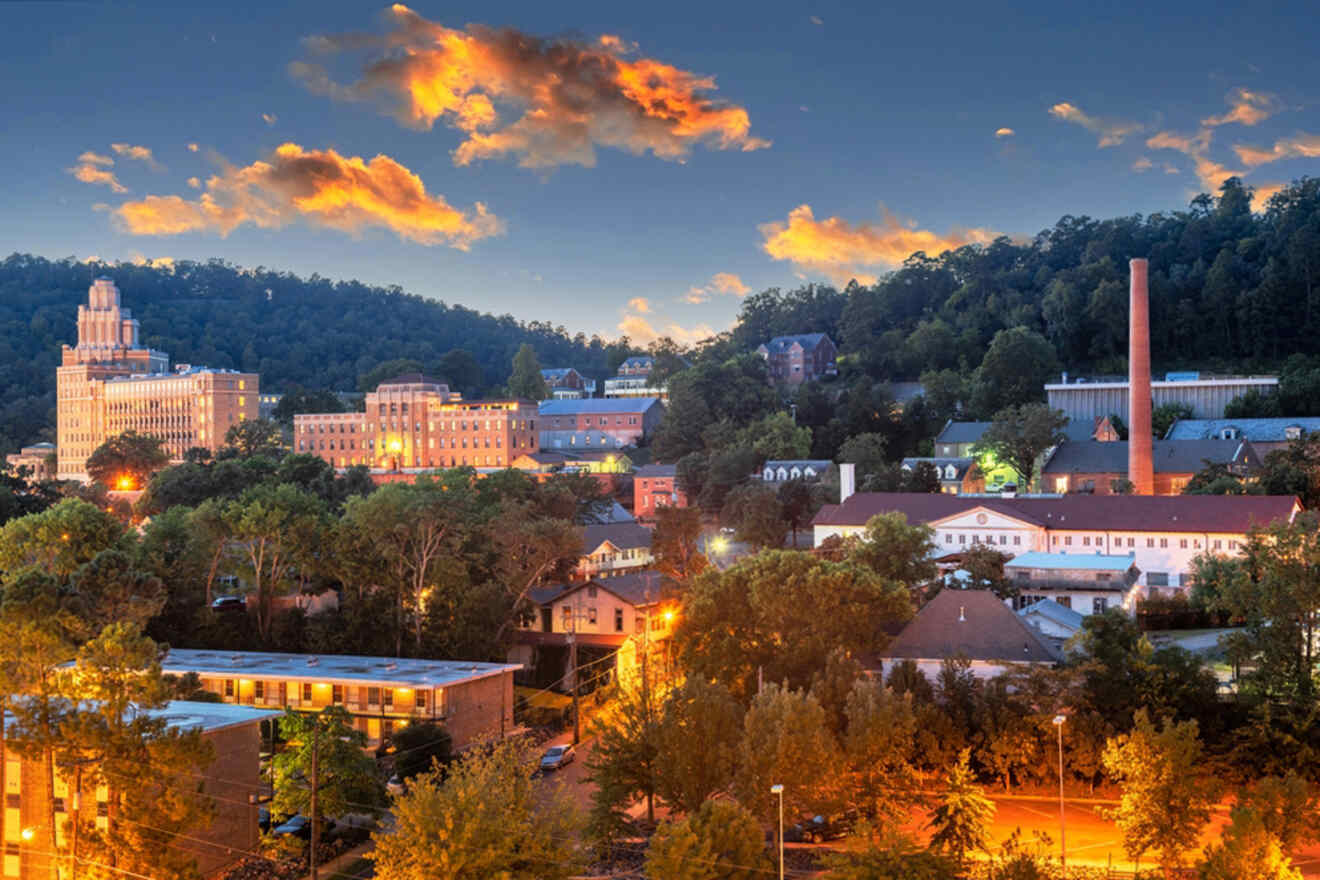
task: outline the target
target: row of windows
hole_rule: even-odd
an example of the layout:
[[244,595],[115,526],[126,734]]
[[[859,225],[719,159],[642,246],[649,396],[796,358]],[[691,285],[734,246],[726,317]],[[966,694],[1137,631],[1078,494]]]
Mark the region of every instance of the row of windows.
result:
[[[970,536],[972,544],[982,543],[989,545],[1007,545],[1009,542],[1007,534],[987,534],[982,541],[980,536],[974,535]],[[968,535],[958,534],[958,544],[963,545],[968,543]],[[1013,546],[1021,546],[1021,535],[1012,535],[1012,542]],[[945,544],[952,544],[954,537],[952,533],[945,533]]]
[[[1170,545],[1168,538],[1145,538],[1145,547],[1153,550],[1157,545],[1161,549],[1168,549]],[[1180,538],[1179,549],[1202,549],[1202,541],[1198,539]],[[1088,546],[1105,547],[1104,536],[1095,536],[1093,543],[1091,536],[1081,536],[1081,546]],[[1116,549],[1123,549],[1125,540],[1121,537],[1112,539],[1109,546]],[[1210,544],[1212,550],[1224,550],[1224,539],[1213,539]],[[1227,541],[1227,548],[1234,551],[1240,547],[1237,540],[1231,539]],[[1062,546],[1073,546],[1073,536],[1062,536]],[[1129,537],[1126,540],[1126,548],[1134,548],[1135,538]],[[1060,546],[1060,536],[1052,536],[1052,546]]]
[[[302,428],[302,433],[356,433],[356,422],[347,420],[328,423],[320,422],[316,423],[304,422]],[[474,419],[470,424],[465,420],[436,421],[431,421],[429,425],[430,431],[476,431],[483,430],[482,422]],[[393,430],[407,430],[407,421],[399,422],[391,418],[388,422],[380,421],[380,430]],[[521,422],[512,422],[507,428],[517,431],[535,431],[535,420],[525,420]],[[484,421],[484,431],[504,430],[506,426],[497,422],[492,427],[492,420],[488,419]],[[422,432],[423,422],[413,422],[413,432]],[[377,431],[376,422],[368,422],[364,430]]]
[[[359,705],[378,706],[386,710],[393,709],[396,691],[392,688],[345,686],[336,684],[331,686],[331,704],[336,705],[354,704]],[[252,699],[261,701],[274,700],[282,704],[287,703],[290,698],[288,682],[283,680],[269,682],[258,679],[253,682]],[[313,683],[304,682],[294,692],[294,698],[306,703],[313,702]],[[427,709],[430,691],[422,689],[413,690],[413,701],[416,708],[422,710]],[[223,683],[223,697],[232,699],[236,696],[235,679],[225,679]]]
[[[569,427],[580,424],[584,427],[589,427],[591,424],[591,417],[585,415],[579,419],[578,417],[569,416],[564,418]],[[631,426],[635,426],[639,424],[639,417],[634,415],[627,417],[627,424]],[[602,416],[598,418],[598,423],[600,427],[607,427],[609,424],[609,418]],[[615,416],[615,425],[620,426],[624,425],[624,416]],[[553,421],[555,427],[561,427],[561,417],[554,417]]]

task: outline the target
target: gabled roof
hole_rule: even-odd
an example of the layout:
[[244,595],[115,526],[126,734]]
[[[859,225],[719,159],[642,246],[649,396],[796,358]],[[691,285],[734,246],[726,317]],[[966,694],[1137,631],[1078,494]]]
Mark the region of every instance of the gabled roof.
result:
[[1070,495],[1048,498],[1002,498],[920,493],[867,493],[856,493],[839,505],[825,505],[813,520],[813,525],[864,526],[875,514],[903,512],[910,523],[930,523],[981,508],[1047,528],[1068,530],[1245,533],[1254,526],[1279,521],[1290,521],[1300,506],[1295,496],[1114,496]]
[[1320,417],[1283,417],[1278,418],[1218,419],[1179,419],[1170,427],[1165,439],[1174,440],[1208,439],[1218,437],[1223,430],[1230,428],[1236,429],[1240,436],[1254,442],[1284,443],[1288,441],[1286,434],[1288,427],[1299,427],[1303,435],[1320,430]]
[[936,443],[956,444],[973,443],[979,441],[984,432],[989,428],[991,421],[957,421],[949,420],[936,439]]
[[583,414],[625,414],[644,413],[656,406],[664,406],[657,397],[641,397],[639,398],[601,398],[555,399],[542,401],[539,405],[539,413],[542,417],[567,415],[572,416]]
[[[1206,462],[1225,464],[1241,461],[1243,455],[1250,466],[1257,466],[1260,462],[1249,444],[1241,440],[1195,439],[1196,440],[1155,441],[1153,451],[1154,470],[1158,473],[1196,473],[1204,468]],[[1083,441],[1061,443],[1041,470],[1045,474],[1086,473],[1127,473],[1129,444],[1125,441],[1106,442]]]
[[806,351],[812,351],[824,340],[828,338],[825,333],[810,333],[775,337],[763,345],[771,353],[782,353],[790,349],[794,343],[798,344]]
[[1005,569],[1030,569],[1126,572],[1134,563],[1133,558],[1128,556],[1078,553],[1053,553],[1032,551],[1020,554],[1005,562]]
[[575,583],[539,587],[529,591],[528,598],[537,604],[545,605],[557,602],[589,585],[610,593],[636,607],[645,606],[662,600],[672,594],[677,586],[673,581],[656,571],[647,570],[602,578],[595,578]]
[[564,378],[570,373],[576,372],[575,368],[568,367],[564,368],[544,368],[540,371],[543,378],[548,382],[552,382]]
[[918,464],[923,462],[932,464],[939,472],[940,479],[947,479],[944,473],[945,469],[950,465],[954,466],[957,480],[962,480],[976,461],[971,458],[941,457],[908,457],[903,459],[900,466],[905,470],[912,470]]
[[642,478],[672,478],[676,477],[676,465],[672,464],[647,464],[636,469],[635,473],[635,477]]
[[607,541],[619,550],[651,547],[652,530],[634,522],[616,522],[612,523],[586,525],[583,529],[583,555],[591,553]]
[[962,655],[971,660],[991,662],[1058,662],[1062,656],[991,591],[944,589],[926,604],[879,656],[888,659],[943,659]]
[[617,501],[611,501],[609,508],[605,511],[589,518],[587,525],[594,525],[620,523],[630,523],[636,521],[635,517],[630,513]]
[[1022,608],[1017,613],[1019,617],[1026,618],[1032,615],[1038,615],[1060,625],[1068,627],[1076,631],[1082,628],[1084,620],[1084,616],[1073,609],[1064,607],[1051,598],[1045,598]]
[[652,367],[654,363],[654,358],[650,356],[631,356],[623,361],[620,365],[620,369],[626,367],[634,369],[644,367]]
[[796,466],[800,468],[811,467],[819,472],[826,470],[832,466],[833,462],[827,459],[825,460],[767,460],[762,469],[769,468],[777,469],[783,467],[790,469]]

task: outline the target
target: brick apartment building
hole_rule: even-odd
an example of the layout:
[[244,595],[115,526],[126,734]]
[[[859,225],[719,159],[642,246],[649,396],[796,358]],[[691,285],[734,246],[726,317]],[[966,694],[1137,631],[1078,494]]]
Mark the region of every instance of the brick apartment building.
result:
[[659,508],[669,506],[686,508],[689,504],[688,496],[679,489],[675,464],[650,464],[638,468],[634,474],[634,515],[640,520],[653,520]]
[[663,416],[665,406],[656,398],[600,398],[571,400],[546,400],[539,405],[541,450],[621,448],[637,445],[638,441],[650,435],[658,426]]
[[837,350],[831,339],[824,333],[814,333],[776,337],[758,347],[757,352],[767,359],[770,384],[783,384],[793,386],[837,373]]
[[315,454],[338,468],[360,465],[387,470],[465,466],[480,467],[506,467],[517,457],[537,448],[536,403],[521,400],[463,401],[444,384],[420,374],[406,374],[387,381],[366,396],[364,413],[297,414],[294,418],[294,451]]
[[259,418],[259,377],[255,374],[180,364],[171,373],[168,354],[140,346],[138,321],[120,305],[120,293],[112,279],[101,277],[89,287],[89,304],[78,308],[78,344],[62,347],[62,364],[57,369],[57,473],[59,479],[87,481],[86,460],[107,439],[130,430],[158,437],[173,461],[180,461],[188,448],[199,447],[218,452],[230,427],[243,420]]

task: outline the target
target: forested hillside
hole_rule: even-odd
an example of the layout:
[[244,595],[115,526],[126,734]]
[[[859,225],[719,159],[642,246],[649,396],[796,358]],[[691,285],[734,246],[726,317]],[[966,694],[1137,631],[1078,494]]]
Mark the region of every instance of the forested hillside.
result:
[[[1000,407],[1039,394],[1039,383],[1060,369],[1113,373],[1125,370],[1127,335],[1127,258],[1149,257],[1153,361],[1158,369],[1277,370],[1291,354],[1320,355],[1320,182],[1304,178],[1272,198],[1263,213],[1251,214],[1250,191],[1232,178],[1218,196],[1199,195],[1184,211],[1102,220],[1067,215],[1026,243],[1001,239],[984,248],[971,246],[932,257],[919,253],[872,287],[811,285],[787,292],[772,289],[746,298],[735,328],[690,353],[697,366],[721,364],[776,334],[828,331],[840,346],[844,380],[830,400],[799,400],[799,409],[834,408],[843,386],[857,392],[854,409],[873,412],[867,383],[926,377],[930,420],[938,421],[960,401],[962,414],[987,417]],[[243,270],[219,261],[177,264],[172,270],[128,265],[109,267],[15,255],[0,263],[0,448],[9,449],[53,431],[54,377],[60,345],[75,339],[76,311],[93,274],[112,274],[141,325],[145,343],[168,352],[175,361],[260,371],[264,389],[351,390],[384,362],[409,358],[471,394],[505,383],[513,355],[524,341],[533,344],[543,365],[571,365],[589,376],[604,377],[628,352],[626,342],[612,345],[544,323],[525,323],[386,289],[266,270]],[[839,440],[817,441],[818,453],[836,449]],[[1010,330],[996,350],[990,343],[1003,330]]]
[[[525,323],[508,316],[498,317],[404,293],[400,290],[259,269],[248,271],[217,261],[178,264],[170,269],[128,265],[104,266],[14,254],[0,264],[0,451],[9,451],[53,433],[55,373],[62,345],[75,343],[77,306],[85,303],[92,276],[111,275],[123,294],[123,304],[140,320],[143,343],[169,353],[173,362],[259,371],[263,389],[282,393],[297,385],[308,389],[355,390],[360,378],[384,362],[410,358],[426,370],[444,375],[469,394],[506,382],[514,354],[524,341],[533,344],[544,365],[572,365],[588,375],[605,376],[629,352],[546,323]],[[472,359],[450,353],[465,350]]]

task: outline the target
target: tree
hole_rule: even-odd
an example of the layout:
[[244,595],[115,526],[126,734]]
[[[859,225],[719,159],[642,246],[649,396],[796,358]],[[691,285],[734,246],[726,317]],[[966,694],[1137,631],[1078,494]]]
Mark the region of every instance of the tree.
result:
[[903,513],[877,514],[868,521],[859,541],[849,546],[848,561],[868,568],[884,580],[911,590],[934,579],[938,570],[933,561],[935,548],[933,530],[923,524],[909,524]]
[[722,684],[741,701],[749,701],[759,680],[785,682],[796,688],[808,688],[816,671],[824,666],[830,653],[838,648],[857,657],[882,646],[884,622],[899,622],[912,615],[905,589],[854,563],[816,559],[810,554],[791,551],[768,551],[742,559],[725,571],[709,570],[690,581],[674,638],[679,660],[689,677],[699,676]]
[[857,681],[848,696],[846,711],[846,733],[843,739],[844,754],[847,762],[849,800],[854,805],[883,822],[898,821],[914,803],[918,780],[914,771],[917,718],[910,698],[898,695],[880,682],[868,679]]
[[1190,419],[1195,415],[1191,406],[1182,402],[1170,402],[1155,408],[1152,413],[1152,434],[1155,439],[1163,439],[1167,434],[1175,421],[1182,419]]
[[435,765],[446,768],[453,758],[452,737],[445,728],[432,722],[410,724],[400,729],[396,729],[390,738],[395,750],[395,772],[402,779],[407,780],[431,769]]
[[264,639],[270,636],[274,598],[287,588],[298,567],[310,565],[320,545],[324,507],[318,499],[288,484],[275,486],[261,485],[245,491],[242,496],[224,505],[221,516],[228,545],[235,553],[239,567],[256,596],[258,629]]
[[740,767],[735,785],[738,800],[764,821],[771,821],[779,805],[771,789],[772,785],[783,785],[784,813],[786,817],[830,812],[841,803],[842,776],[839,749],[829,729],[825,713],[819,702],[807,693],[774,684],[768,684],[753,700],[745,718]]
[[578,810],[561,786],[542,792],[533,780],[531,761],[523,744],[508,740],[489,749],[469,750],[444,778],[435,770],[417,777],[393,803],[394,828],[374,833],[375,849],[370,855],[378,880],[486,880],[491,877],[512,880],[568,880],[584,863],[583,852],[576,841],[582,825]]
[[508,383],[509,394],[512,398],[539,401],[550,398],[550,390],[541,372],[541,367],[534,348],[529,343],[522,343],[513,359],[512,370]]
[[115,517],[101,509],[79,499],[66,499],[48,510],[11,520],[0,529],[0,572],[13,573],[27,566],[36,566],[64,583],[74,571],[120,540],[123,534],[123,526]]
[[1121,833],[1126,854],[1138,859],[1148,851],[1156,850],[1166,878],[1172,878],[1187,851],[1196,845],[1201,830],[1209,820],[1215,799],[1213,782],[1203,774],[1202,748],[1195,721],[1173,723],[1167,719],[1158,729],[1144,709],[1136,712],[1132,732],[1110,739],[1103,756],[1104,769],[1120,784],[1122,791],[1119,806],[1108,812]]
[[969,548],[960,552],[959,568],[969,575],[967,589],[988,589],[1004,600],[1017,595],[1018,589],[1005,575],[1004,565],[1011,557],[987,545],[976,543]]
[[644,679],[641,687],[622,687],[612,719],[595,724],[596,744],[587,763],[589,777],[597,788],[593,795],[592,824],[600,837],[608,837],[609,827],[619,821],[618,810],[640,798],[646,801],[648,823],[654,821],[654,800],[657,789],[658,766],[662,760],[659,748],[659,729],[661,721],[661,694]]
[[[303,814],[318,824],[325,816],[338,817],[346,813],[379,808],[386,804],[385,790],[376,772],[375,762],[365,751],[366,735],[354,727],[353,719],[343,707],[331,705],[316,713],[300,713],[288,708],[279,720],[279,731],[287,746],[274,758],[274,797],[271,803],[272,812],[283,815]],[[316,808],[313,814],[311,804],[313,785],[316,793]]]
[[1206,848],[1204,860],[1197,866],[1197,876],[1203,880],[1242,880],[1247,877],[1256,880],[1301,880],[1303,875],[1292,863],[1281,840],[1267,829],[1260,816],[1251,808],[1235,807],[1231,814],[1231,822],[1225,829],[1219,843]]
[[685,819],[662,824],[650,841],[646,852],[645,875],[650,880],[758,880],[769,871],[770,861],[765,850],[761,827],[755,817],[734,801],[707,801]]
[[710,563],[697,546],[702,530],[700,509],[689,507],[660,506],[655,511],[656,522],[651,537],[651,549],[656,569],[674,581],[683,582],[705,570]]
[[978,414],[998,413],[1005,409],[1016,408],[1040,400],[1045,383],[1058,373],[1058,360],[1053,347],[1045,337],[1023,325],[1000,330],[996,333],[972,379],[972,407]]
[[1289,770],[1283,777],[1271,776],[1260,779],[1238,796],[1238,805],[1253,812],[1266,832],[1275,837],[1287,851],[1320,840],[1320,805],[1310,783],[1294,770]]
[[294,415],[306,413],[337,413],[345,411],[344,404],[336,394],[327,390],[308,390],[296,385],[285,391],[272,411],[272,417],[276,422],[291,428]]
[[1314,509],[1320,504],[1320,432],[1312,432],[1292,441],[1283,449],[1276,449],[1266,454],[1258,481],[1265,494],[1278,495],[1297,495],[1305,508]]
[[724,503],[720,522],[735,529],[737,539],[761,548],[783,548],[789,530],[781,505],[774,489],[761,485],[748,484],[730,492]]
[[791,530],[792,545],[796,547],[798,531],[809,524],[824,503],[824,493],[822,485],[801,480],[788,480],[778,488],[777,497],[783,518]]
[[164,450],[160,438],[148,435],[141,435],[131,430],[110,438],[95,449],[86,461],[86,471],[93,481],[108,488],[119,489],[138,489],[146,486],[153,474],[169,464],[169,454]]
[[877,473],[885,467],[887,459],[886,454],[887,439],[882,433],[868,432],[849,437],[839,448],[837,460],[843,463],[852,463],[856,465],[857,477],[859,485],[865,485],[867,477]]
[[918,847],[910,837],[893,833],[877,836],[865,828],[848,840],[843,852],[827,852],[823,860],[828,870],[829,880],[949,880],[958,874],[959,866],[946,857]]
[[656,792],[665,803],[682,812],[693,813],[711,797],[729,787],[736,772],[743,726],[743,709],[724,686],[698,678],[688,678],[679,686],[670,691],[665,700],[656,735],[657,752],[664,758],[656,764]]
[[780,411],[768,414],[748,425],[742,432],[742,445],[753,449],[760,459],[791,460],[807,458],[810,454],[812,442],[812,432],[809,427],[799,426],[789,413]]
[[1051,410],[1046,404],[1028,403],[1017,406],[1011,406],[996,412],[993,420],[973,449],[973,454],[979,457],[988,454],[1012,467],[1019,476],[1021,487],[1025,488],[1033,483],[1037,459],[1049,448],[1063,442],[1067,438],[1062,429],[1067,426],[1067,419],[1060,410]]
[[235,450],[240,457],[265,456],[278,459],[287,451],[283,441],[283,433],[281,427],[277,422],[265,419],[244,419],[230,426],[225,435],[224,442],[226,446]]
[[937,805],[932,813],[929,826],[932,831],[930,846],[932,850],[950,855],[960,865],[966,865],[970,852],[986,849],[989,841],[989,826],[995,811],[994,805],[975,783],[973,774],[969,767],[969,752],[963,749],[956,763],[948,769]]

